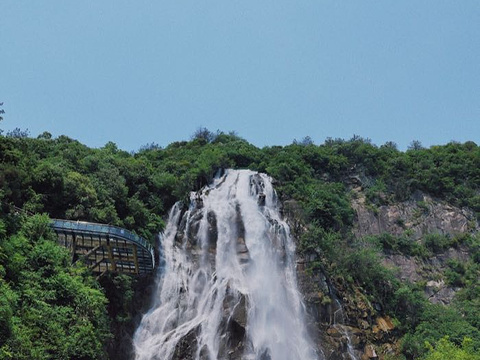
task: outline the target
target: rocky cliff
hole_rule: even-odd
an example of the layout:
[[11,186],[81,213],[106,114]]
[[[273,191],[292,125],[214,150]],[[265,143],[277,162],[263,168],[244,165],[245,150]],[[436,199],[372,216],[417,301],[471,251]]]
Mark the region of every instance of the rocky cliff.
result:
[[[380,252],[383,265],[394,270],[399,280],[423,286],[425,297],[432,303],[449,305],[460,288],[449,283],[444,276],[452,261],[465,262],[470,258],[469,249],[461,243],[461,238],[466,234],[476,234],[480,228],[474,213],[467,209],[462,209],[418,191],[407,201],[386,203],[382,205],[375,205],[368,201],[361,186],[353,186],[351,190],[351,205],[355,212],[355,218],[352,230],[354,239],[358,240],[371,236],[379,236],[387,234],[424,246],[426,236],[439,236],[449,240],[448,244],[435,250],[431,256],[419,256],[386,249]],[[326,270],[313,265],[318,263],[318,256],[310,254],[306,256],[299,256],[297,266],[300,282],[312,319],[312,328],[325,350],[327,359],[367,359],[384,358],[385,354],[398,354],[399,348],[398,340],[401,334],[396,328],[395,323],[376,302],[371,300],[358,288],[350,289],[342,279],[329,278]],[[293,229],[298,233],[303,232],[300,209],[294,202],[286,202],[285,209]],[[343,315],[338,319],[339,311]],[[358,271],[365,271],[359,267]]]
[[[429,196],[418,191],[413,195],[411,200],[399,203],[374,207],[367,205],[365,197],[360,189],[355,189],[357,197],[351,201],[356,214],[356,219],[353,230],[357,238],[370,235],[378,235],[386,233],[398,236],[407,234],[412,241],[420,242],[429,234],[440,234],[452,239],[465,234],[478,232],[479,225],[472,211],[458,208],[440,200],[436,200]],[[464,262],[469,259],[469,252],[463,245],[443,249],[433,256],[426,259],[400,254],[384,253],[384,264],[398,269],[398,275],[401,280],[407,280],[411,282],[425,282],[425,294],[431,302],[449,304],[455,293],[455,287],[447,286],[442,276],[450,259]]]

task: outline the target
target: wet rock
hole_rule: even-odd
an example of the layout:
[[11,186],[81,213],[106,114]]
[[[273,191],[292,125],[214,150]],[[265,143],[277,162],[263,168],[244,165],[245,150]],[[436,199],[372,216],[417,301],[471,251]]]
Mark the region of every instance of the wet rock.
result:
[[236,247],[237,257],[240,263],[241,264],[245,264],[249,262],[250,261],[250,257],[248,249],[248,247],[246,246],[244,238],[240,237],[239,236],[236,243]]
[[243,239],[244,241],[245,237],[245,225],[243,221],[243,218],[241,214],[241,209],[239,204],[237,203],[235,206],[235,217],[236,215],[235,222],[237,234],[237,237]]
[[265,185],[261,176],[258,173],[251,176],[250,184],[254,191],[254,194],[259,194],[264,192],[265,186]]
[[331,327],[327,329],[327,334],[332,337],[337,338],[338,338],[342,337],[342,333],[335,327]]
[[[200,211],[194,211],[191,217],[190,216],[190,221],[184,225],[184,228],[188,227],[186,234],[188,234],[188,240],[187,238],[190,247],[197,247],[201,244],[198,244],[198,233],[200,225],[200,222],[203,217],[203,213]],[[183,221],[181,222],[185,221],[187,220],[181,220]],[[177,234],[180,232],[178,230]]]
[[374,347],[374,346],[369,344],[365,346],[364,354],[362,356],[362,360],[374,359],[378,359],[378,356]]
[[352,334],[351,338],[352,342],[352,344],[354,347],[358,347],[362,342],[362,336],[363,336],[362,332],[357,332],[359,333]]
[[248,253],[248,249],[246,245],[245,240],[243,237],[239,237],[237,240],[236,245],[236,250],[238,254],[241,254]]
[[241,294],[239,302],[235,305],[231,318],[234,321],[244,328],[246,327],[247,319],[247,301],[245,296]]
[[260,193],[258,196],[258,198],[257,202],[259,206],[265,206],[266,199],[266,195],[264,193]]
[[226,358],[229,360],[241,360],[244,353],[245,346],[244,342],[239,342],[238,346],[230,350],[229,351]]
[[191,360],[194,359],[194,355],[197,349],[196,330],[192,330],[184,337],[177,343],[173,356],[173,359]]
[[225,358],[233,360],[241,359],[243,353],[245,348],[245,342],[247,315],[247,304],[245,296],[231,293],[231,289],[227,287],[227,293],[223,303],[223,310],[224,312],[222,322],[220,326],[222,335],[220,339],[219,348],[219,358]]
[[217,242],[218,238],[217,219],[215,214],[213,211],[209,211],[207,215],[208,229],[208,235],[209,247],[212,249],[216,249]]
[[196,198],[194,200],[195,207],[199,209],[203,208],[203,200],[200,195],[199,193]]

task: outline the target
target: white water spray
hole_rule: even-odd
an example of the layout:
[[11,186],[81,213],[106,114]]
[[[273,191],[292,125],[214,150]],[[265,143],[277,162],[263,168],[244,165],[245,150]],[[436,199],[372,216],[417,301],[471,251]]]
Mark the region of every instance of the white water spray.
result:
[[158,273],[158,285],[155,304],[145,316],[135,334],[134,343],[137,360],[201,359],[210,360],[224,359],[267,360],[302,360],[319,359],[309,339],[304,320],[304,307],[297,289],[294,256],[294,245],[287,224],[280,218],[270,177],[247,170],[228,170],[224,176],[215,180],[214,184],[199,194],[192,194],[192,204],[186,213],[182,215],[178,205],[172,209],[162,243],[165,265]]
[[334,324],[333,326],[346,338],[347,355],[349,356],[351,360],[357,360],[353,346],[351,337],[349,332],[345,324],[345,318],[342,306],[338,298],[334,297],[334,300],[337,308],[334,312],[333,316]]

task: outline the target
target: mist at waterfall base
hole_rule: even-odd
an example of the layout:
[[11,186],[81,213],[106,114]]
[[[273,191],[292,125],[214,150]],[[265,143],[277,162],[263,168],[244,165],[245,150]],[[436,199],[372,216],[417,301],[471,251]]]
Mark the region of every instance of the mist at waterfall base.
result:
[[190,208],[184,212],[178,204],[173,208],[162,241],[162,253],[165,265],[158,271],[157,288],[153,306],[143,318],[134,336],[135,359],[139,360],[154,359],[158,360],[183,359],[308,360],[322,357],[309,338],[304,318],[305,309],[297,286],[294,254],[295,247],[287,225],[280,217],[276,196],[271,180],[268,176],[247,170],[227,170],[224,175],[216,178],[213,184],[198,193],[192,193]]

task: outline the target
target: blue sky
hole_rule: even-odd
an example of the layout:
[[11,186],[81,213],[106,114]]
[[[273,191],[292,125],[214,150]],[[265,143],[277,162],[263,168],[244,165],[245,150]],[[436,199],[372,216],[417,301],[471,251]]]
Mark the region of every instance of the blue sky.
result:
[[200,125],[211,130],[234,131],[257,146],[284,145],[308,135],[319,145],[328,137],[350,138],[354,134],[370,138],[377,145],[393,140],[404,150],[412,140],[419,140],[426,146],[471,140],[480,143],[480,1],[418,1],[226,0],[88,1],[26,1],[1,0],[0,5],[0,99],[6,112],[0,129],[28,128],[33,137],[46,130],[56,136],[65,134],[90,146],[99,147],[111,140],[128,152],[153,141],[164,147],[174,141],[187,140]]

